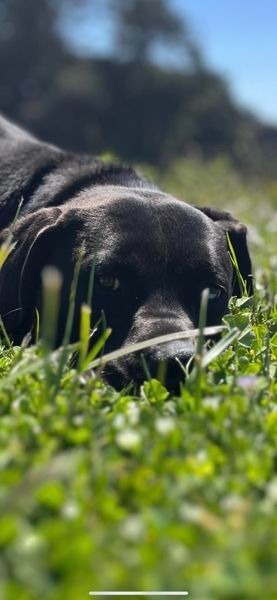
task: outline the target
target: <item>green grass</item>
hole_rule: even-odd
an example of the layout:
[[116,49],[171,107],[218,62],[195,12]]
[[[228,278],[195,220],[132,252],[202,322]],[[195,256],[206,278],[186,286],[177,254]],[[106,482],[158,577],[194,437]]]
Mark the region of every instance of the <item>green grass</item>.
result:
[[277,478],[274,474],[277,426],[276,397],[276,310],[274,306],[274,201],[277,185],[244,183],[222,162],[212,163],[205,168],[198,161],[182,161],[161,177],[165,188],[194,202],[227,208],[250,225],[250,242],[256,265],[257,290],[253,300],[231,301],[224,336],[233,335],[233,342],[205,360],[205,356],[183,386],[178,397],[171,397],[159,381],[145,382],[137,396],[121,395],[86,373],[87,315],[84,311],[80,358],[76,370],[70,367],[70,347],[60,353],[39,344],[30,348],[8,347],[3,336],[0,352],[0,451],[1,473],[0,500],[0,600],[77,600],[88,597],[89,590],[118,589],[186,589],[194,600],[247,600],[276,598],[276,524]]

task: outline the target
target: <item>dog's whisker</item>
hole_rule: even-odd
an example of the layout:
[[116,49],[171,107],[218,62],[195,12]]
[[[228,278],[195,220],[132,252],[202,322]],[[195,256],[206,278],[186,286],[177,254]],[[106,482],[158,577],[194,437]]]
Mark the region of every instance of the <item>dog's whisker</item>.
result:
[[2,318],[6,318],[6,317],[10,316],[10,315],[23,310],[23,308],[21,307],[14,309],[7,312],[2,315],[1,314]]

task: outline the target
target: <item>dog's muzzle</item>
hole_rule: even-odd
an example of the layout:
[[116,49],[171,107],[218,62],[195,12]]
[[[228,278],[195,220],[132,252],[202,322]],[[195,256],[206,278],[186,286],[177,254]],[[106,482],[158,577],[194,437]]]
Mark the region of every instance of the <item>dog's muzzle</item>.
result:
[[138,352],[129,355],[125,358],[114,361],[107,366],[103,374],[105,380],[117,389],[119,389],[131,383],[140,384],[150,377],[160,379],[169,391],[178,393],[180,390],[180,384],[184,381],[186,369],[192,361],[195,353],[195,340],[189,340],[181,341],[176,341],[168,342],[155,346],[151,347],[142,353]]

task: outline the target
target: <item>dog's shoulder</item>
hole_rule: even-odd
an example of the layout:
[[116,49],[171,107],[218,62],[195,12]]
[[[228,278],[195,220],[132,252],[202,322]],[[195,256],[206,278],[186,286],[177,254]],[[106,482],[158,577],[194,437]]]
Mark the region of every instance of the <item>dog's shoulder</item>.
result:
[[46,173],[59,164],[62,158],[62,153],[55,147],[41,142],[30,134],[2,116],[0,116],[0,227],[1,229],[10,224],[16,213],[18,205],[22,197],[25,204],[34,192]]
[[132,167],[116,162],[108,163],[92,156],[70,153],[50,144],[43,142],[3,117],[0,116],[0,217],[1,229],[8,226],[12,221],[17,211],[17,207],[22,199],[21,215],[26,214],[50,206],[58,206],[72,199],[81,190],[97,185],[118,185],[126,187],[144,187],[146,182]]

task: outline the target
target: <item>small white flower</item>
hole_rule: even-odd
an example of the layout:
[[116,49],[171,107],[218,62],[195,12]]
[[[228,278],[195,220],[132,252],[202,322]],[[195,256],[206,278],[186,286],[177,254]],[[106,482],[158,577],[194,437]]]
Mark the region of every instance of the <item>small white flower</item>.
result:
[[126,420],[125,417],[122,413],[116,414],[113,420],[113,425],[115,429],[122,429],[125,425]]
[[267,496],[273,503],[277,502],[277,478],[273,480],[267,485]]
[[273,255],[269,257],[269,264],[272,269],[276,269],[274,268],[277,267],[277,256],[275,255]]
[[184,545],[175,543],[175,545],[171,545],[170,550],[170,557],[172,561],[173,562],[178,565],[182,565],[189,555],[188,549]]
[[179,507],[179,512],[181,519],[191,522],[198,522],[202,514],[202,510],[199,506],[195,505],[192,505],[188,503],[184,503]]
[[77,426],[79,426],[83,425],[84,421],[84,415],[80,414],[79,415],[75,415],[72,420],[74,425]]
[[253,226],[249,226],[248,228],[249,234],[249,238],[253,244],[257,245],[258,246],[262,246],[264,243],[264,241],[260,235],[257,229]]
[[127,408],[127,414],[129,421],[131,425],[135,425],[138,423],[139,419],[139,415],[140,413],[139,408],[136,402],[130,402]]
[[136,541],[140,539],[144,535],[145,531],[145,525],[142,519],[139,515],[131,515],[122,522],[120,526],[120,533],[122,537],[131,541]]
[[117,434],[116,437],[116,442],[120,448],[127,450],[131,450],[135,449],[139,446],[141,442],[141,438],[139,434],[135,431],[131,429],[125,429]]
[[80,511],[79,507],[77,503],[73,501],[69,501],[62,507],[62,511],[61,512],[63,517],[69,520],[74,519],[79,516]]
[[220,402],[220,398],[218,397],[206,397],[203,401],[204,406],[211,408],[214,410],[217,410],[219,406]]
[[269,220],[266,225],[266,231],[270,233],[274,233],[277,232],[277,218],[274,218],[274,216],[271,216]]
[[31,533],[24,536],[24,539],[21,539],[19,545],[21,551],[32,554],[37,552],[43,545],[43,541],[41,537],[35,534]]
[[196,457],[199,463],[204,463],[207,459],[207,452],[205,450],[201,449],[196,453]]
[[155,427],[158,432],[162,435],[166,435],[170,433],[174,430],[175,426],[175,420],[170,417],[160,417],[156,419],[155,423]]
[[238,510],[241,508],[242,504],[244,501],[242,497],[238,495],[234,494],[230,494],[222,499],[221,504],[222,508],[227,511],[231,511]]

